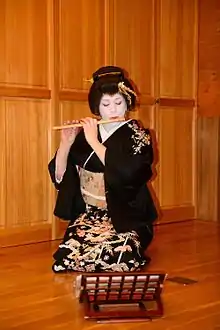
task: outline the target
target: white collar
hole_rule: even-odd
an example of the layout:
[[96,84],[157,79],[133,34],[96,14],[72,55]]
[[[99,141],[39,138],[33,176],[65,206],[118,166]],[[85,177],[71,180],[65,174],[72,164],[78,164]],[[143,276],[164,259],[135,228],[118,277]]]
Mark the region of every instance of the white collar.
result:
[[99,125],[99,131],[101,136],[102,142],[102,143],[108,139],[114,132],[122,126],[124,125],[132,119],[129,119],[129,120],[117,123],[117,125],[115,125],[108,131],[106,130],[104,126],[107,124],[104,125],[102,124]]

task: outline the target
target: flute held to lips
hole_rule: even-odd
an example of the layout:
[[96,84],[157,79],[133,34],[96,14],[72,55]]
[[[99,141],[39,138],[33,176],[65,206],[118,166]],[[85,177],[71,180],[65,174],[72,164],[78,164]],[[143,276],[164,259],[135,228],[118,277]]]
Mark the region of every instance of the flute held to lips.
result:
[[[69,124],[65,125],[59,126],[55,126],[54,125],[53,130],[60,130],[70,128],[78,127],[82,127],[82,125],[80,122],[78,123]],[[102,120],[98,121],[98,125],[101,124],[106,124],[114,122],[120,122],[125,121],[125,118],[123,117],[115,117],[117,118],[113,118],[108,120]]]

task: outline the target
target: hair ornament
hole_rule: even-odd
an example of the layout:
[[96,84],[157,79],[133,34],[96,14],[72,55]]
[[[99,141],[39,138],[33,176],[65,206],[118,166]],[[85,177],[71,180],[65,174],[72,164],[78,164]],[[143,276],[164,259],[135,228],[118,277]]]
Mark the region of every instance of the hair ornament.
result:
[[92,84],[94,81],[94,79],[92,78],[88,79],[83,79],[84,82],[90,82]]
[[125,82],[119,82],[118,85],[118,89],[120,93],[125,95],[130,105],[131,105],[131,95],[128,93],[130,93],[137,97],[137,94],[132,90],[123,83]]

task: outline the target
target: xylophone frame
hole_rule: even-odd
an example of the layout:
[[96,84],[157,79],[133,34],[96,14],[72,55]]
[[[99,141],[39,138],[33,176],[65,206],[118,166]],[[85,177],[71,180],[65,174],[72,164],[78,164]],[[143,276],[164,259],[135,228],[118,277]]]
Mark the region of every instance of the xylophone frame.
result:
[[86,273],[77,277],[76,284],[77,295],[79,299],[79,302],[83,304],[85,316],[86,319],[105,320],[124,319],[133,320],[138,319],[138,320],[158,318],[163,316],[163,306],[161,296],[164,282],[166,278],[166,273],[148,273],[144,272],[128,273],[118,273],[106,272],[104,273]]

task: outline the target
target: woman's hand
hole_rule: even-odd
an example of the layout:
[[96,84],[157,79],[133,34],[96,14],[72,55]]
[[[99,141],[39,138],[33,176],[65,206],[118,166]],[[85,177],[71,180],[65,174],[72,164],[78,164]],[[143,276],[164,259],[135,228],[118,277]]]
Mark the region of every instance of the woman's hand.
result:
[[[75,140],[75,139],[81,128],[79,127],[72,127],[70,128],[66,128],[61,131],[61,138],[60,145],[57,151],[56,156],[56,160],[55,177],[57,182],[63,181],[62,180],[63,176],[66,170],[67,162],[68,157],[70,149]],[[65,122],[64,125],[79,123],[80,122],[75,120],[71,122],[69,121]]]
[[99,143],[98,139],[98,135],[97,120],[92,118],[86,117],[88,118],[84,118],[79,122],[81,122],[84,130],[85,137],[89,145],[92,147],[98,142]]
[[85,137],[88,143],[95,152],[103,164],[104,166],[105,162],[105,157],[106,147],[98,141],[98,135],[97,120],[92,118],[85,118],[81,120],[81,122],[83,126]]
[[[74,142],[76,137],[80,130],[80,127],[74,127],[72,128],[66,128],[61,131],[61,144],[68,147],[72,147],[71,146]],[[70,121],[65,122],[64,125],[68,125],[78,123],[80,122],[78,120],[74,120],[70,122]]]

